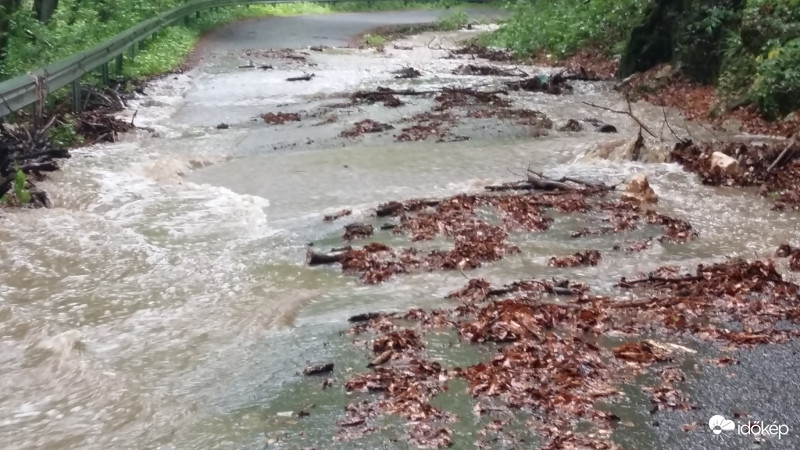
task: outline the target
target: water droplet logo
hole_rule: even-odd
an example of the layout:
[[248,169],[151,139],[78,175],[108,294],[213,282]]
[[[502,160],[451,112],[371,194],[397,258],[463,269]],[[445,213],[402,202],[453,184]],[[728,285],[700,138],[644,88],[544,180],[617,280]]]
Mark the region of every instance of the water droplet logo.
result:
[[735,429],[735,425],[733,421],[727,420],[724,416],[720,415],[715,415],[710,418],[709,422],[709,426],[712,431],[716,436],[722,433],[722,431],[732,431]]

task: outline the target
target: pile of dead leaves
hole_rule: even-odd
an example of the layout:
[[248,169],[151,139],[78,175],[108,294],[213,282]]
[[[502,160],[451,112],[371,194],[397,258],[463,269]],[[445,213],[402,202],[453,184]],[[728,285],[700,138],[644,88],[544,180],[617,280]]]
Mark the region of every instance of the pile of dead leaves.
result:
[[598,264],[601,259],[601,255],[599,251],[595,250],[589,250],[582,252],[578,252],[570,256],[558,257],[552,257],[547,264],[552,267],[562,267],[595,266]]
[[[800,325],[799,285],[783,279],[770,262],[729,260],[722,263],[698,266],[694,273],[681,275],[676,267],[662,267],[636,280],[621,279],[619,286],[634,293],[633,300],[589,295],[587,286],[544,280],[519,281],[497,289],[484,280],[472,280],[447,298],[460,300],[460,306],[451,309],[370,315],[355,333],[377,332],[371,347],[372,354],[389,355],[371,362],[372,371],[352,376],[345,384],[345,390],[376,393],[371,399],[351,403],[345,410],[338,438],[355,438],[376,430],[375,422],[381,414],[397,415],[409,422],[408,437],[417,447],[442,448],[451,445],[449,422],[461,419],[431,405],[431,399],[447,389],[449,379],[462,378],[468,382],[467,390],[475,400],[474,414],[508,418],[517,409],[532,413],[527,423],[544,441],[541,448],[617,448],[609,437],[621,418],[597,408],[598,403],[612,403],[624,397],[619,387],[650,371],[658,376],[653,384],[641,387],[650,397],[652,412],[697,408],[681,387],[686,377],[678,366],[683,355],[695,352],[688,347],[641,338],[644,334],[678,337],[687,335],[737,346],[749,346],[780,342],[800,333],[778,326],[783,319]],[[410,328],[399,328],[394,321],[418,322],[421,330],[455,328],[462,340],[477,345],[488,342],[505,343],[488,360],[465,367],[446,368],[424,358],[424,336]],[[567,301],[549,302],[546,297],[554,292],[572,296]],[[572,432],[580,421],[593,425],[589,431]],[[601,344],[604,337],[625,338],[618,344]],[[796,249],[783,245],[778,254],[790,256]],[[504,422],[495,421],[492,430],[501,432]],[[732,323],[742,331],[729,331]]]
[[502,120],[507,120],[511,119],[515,120],[517,124],[521,125],[530,126],[543,129],[552,129],[553,125],[553,121],[542,112],[528,109],[484,109],[471,111],[466,116],[473,118],[494,118]]
[[478,104],[487,105],[495,107],[507,107],[511,105],[510,101],[499,96],[501,94],[508,94],[503,91],[480,91],[470,88],[444,88],[441,93],[434,97],[436,104],[433,111],[443,111],[454,108],[460,108]]
[[783,258],[789,257],[789,266],[790,270],[795,271],[800,271],[800,248],[795,248],[787,244],[782,244],[776,252],[776,257]]
[[504,62],[513,61],[514,57],[512,53],[505,49],[491,48],[473,43],[470,44],[455,50],[451,51],[451,55],[468,55],[474,58],[479,58],[497,62]]
[[730,105],[719,94],[714,87],[689,81],[667,66],[662,65],[645,72],[636,74],[630,77],[621,90],[635,99],[641,99],[656,105],[679,109],[685,119],[705,122],[718,129],[725,129],[727,124],[735,123],[737,128],[741,126],[741,131],[746,133],[782,136],[788,136],[800,129],[800,115],[796,114],[794,118],[777,122],[767,121],[752,105],[741,107]]
[[554,95],[560,95],[566,92],[573,92],[572,86],[568,84],[564,75],[559,73],[551,76],[543,75],[534,76],[520,81],[507,82],[506,85],[509,89],[516,90],[521,90],[535,92],[541,92]]
[[351,138],[356,137],[366,133],[373,133],[382,132],[395,128],[391,125],[379,122],[369,119],[365,119],[354,124],[352,128],[345,130],[340,133],[340,137]]
[[[322,255],[321,264],[341,263],[343,271],[360,275],[361,280],[366,283],[380,283],[396,275],[418,271],[459,270],[474,269],[521,251],[510,242],[510,233],[519,232],[539,233],[548,230],[554,221],[547,213],[549,209],[563,213],[599,214],[602,220],[613,224],[595,229],[586,228],[572,233],[575,237],[597,234],[626,232],[647,224],[661,227],[665,233],[657,239],[662,242],[684,243],[698,236],[688,222],[648,210],[643,210],[638,204],[627,201],[593,201],[604,196],[607,191],[589,185],[561,193],[538,192],[532,193],[491,192],[476,194],[460,194],[441,199],[414,199],[404,202],[391,202],[377,206],[375,216],[395,219],[380,226],[381,230],[407,236],[411,242],[428,241],[438,238],[445,238],[452,246],[421,252],[416,247],[393,248],[384,244],[372,243],[360,249],[348,247],[342,254]],[[551,259],[551,265],[558,267],[573,267],[579,265],[597,265],[601,259],[599,252],[591,250],[568,257]],[[375,230],[371,224],[359,223],[345,226],[345,241],[371,236]],[[650,244],[640,244],[637,252],[648,248]]]
[[299,113],[287,113],[279,112],[277,113],[271,112],[260,115],[264,122],[269,124],[276,125],[285,124],[286,122],[299,121],[301,120]]
[[[761,195],[775,197],[774,209],[780,210],[785,208],[800,209],[800,161],[788,158],[782,163],[769,170],[771,165],[788,147],[791,154],[792,146],[800,146],[794,137],[791,141],[765,145],[753,145],[741,143],[733,143],[695,144],[690,142],[678,143],[671,152],[671,158],[680,164],[686,170],[697,174],[703,184],[722,186],[759,186]],[[738,164],[738,170],[724,171],[712,163],[714,152],[720,152],[736,160]],[[800,149],[795,149],[795,153],[800,157]]]

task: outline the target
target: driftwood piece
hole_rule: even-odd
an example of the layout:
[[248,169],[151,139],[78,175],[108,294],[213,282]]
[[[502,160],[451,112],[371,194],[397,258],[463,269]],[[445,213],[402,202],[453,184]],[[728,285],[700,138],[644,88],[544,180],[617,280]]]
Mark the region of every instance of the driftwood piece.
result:
[[287,81],[293,82],[298,81],[309,81],[316,76],[313,73],[311,74],[306,74],[302,76],[294,77],[290,77],[285,80]]
[[326,253],[313,252],[310,248],[307,251],[307,258],[306,258],[308,266],[324,265],[333,264],[341,262],[343,258],[347,251]]
[[368,313],[363,313],[354,315],[348,318],[348,321],[353,323],[362,322],[368,321],[383,316],[383,313],[370,312]]
[[412,79],[417,78],[421,76],[421,72],[413,67],[406,67],[392,72],[395,76],[396,79]]
[[603,183],[593,183],[573,177],[562,177],[559,179],[553,179],[545,176],[541,173],[531,170],[530,167],[526,170],[526,179],[522,181],[511,182],[498,185],[489,185],[484,187],[487,191],[531,190],[554,191],[573,191],[582,190],[581,186],[592,191],[599,191],[614,190],[617,185],[609,186]]
[[[791,160],[791,157],[797,149],[797,140],[800,135],[800,131],[797,131],[791,138],[784,149],[768,168],[766,172],[769,172],[776,167],[782,164],[786,160]],[[787,159],[787,155],[789,156]]]
[[342,217],[348,216],[352,214],[352,210],[348,209],[344,209],[328,215],[324,216],[323,220],[326,221],[333,221]]
[[306,376],[322,374],[331,372],[334,368],[334,363],[330,362],[326,363],[323,363],[309,366],[304,369],[303,372]]
[[390,360],[394,353],[393,349],[388,349],[372,360],[367,366],[369,368],[376,367],[384,364]]

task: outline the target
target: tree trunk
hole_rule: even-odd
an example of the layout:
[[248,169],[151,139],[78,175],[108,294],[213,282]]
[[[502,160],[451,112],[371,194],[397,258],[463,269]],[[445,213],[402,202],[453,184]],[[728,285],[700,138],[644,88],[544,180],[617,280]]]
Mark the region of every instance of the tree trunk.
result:
[[[0,0],[0,67],[4,66],[3,62],[5,61],[7,52],[10,20],[10,16],[20,8],[21,4],[21,0]],[[0,68],[0,76],[3,78],[8,75]]]
[[683,0],[657,0],[648,9],[644,20],[632,30],[620,63],[619,74],[622,79],[634,73],[645,71],[659,64],[671,61],[674,53],[675,34],[678,18],[682,14],[684,9]]
[[732,31],[738,30],[746,0],[720,0],[709,2],[702,0],[655,0],[647,10],[643,21],[632,30],[620,63],[619,76],[623,78],[637,72],[645,71],[662,63],[670,62],[679,67],[682,73],[691,79],[705,83],[713,83],[719,75],[723,62],[724,39]]
[[58,4],[58,0],[34,0],[34,4],[33,6],[34,12],[37,18],[40,22],[47,23],[52,17],[56,9]]

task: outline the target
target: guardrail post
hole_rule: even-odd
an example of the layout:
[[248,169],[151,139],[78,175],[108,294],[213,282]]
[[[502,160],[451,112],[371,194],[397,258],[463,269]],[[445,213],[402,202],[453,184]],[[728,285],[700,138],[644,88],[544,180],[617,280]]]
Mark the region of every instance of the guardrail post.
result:
[[108,63],[103,63],[101,67],[102,83],[104,86],[108,86],[110,78],[109,73],[109,67]]
[[132,61],[135,57],[136,51],[136,44],[133,44],[129,49],[129,56]]
[[195,18],[198,19],[200,19],[201,15],[201,12],[199,11],[198,10],[195,14]]
[[123,54],[121,54],[116,57],[116,64],[115,71],[117,75],[122,75],[123,69],[124,59]]
[[72,112],[77,113],[81,111],[81,94],[80,79],[77,79],[71,83],[72,97]]

